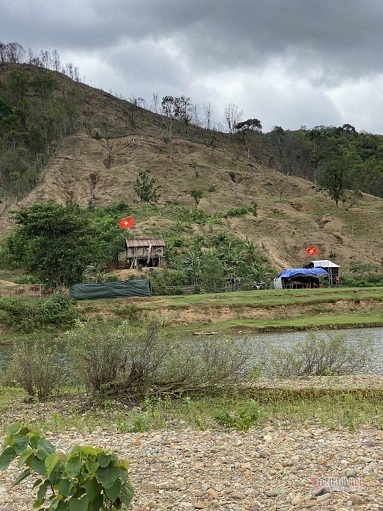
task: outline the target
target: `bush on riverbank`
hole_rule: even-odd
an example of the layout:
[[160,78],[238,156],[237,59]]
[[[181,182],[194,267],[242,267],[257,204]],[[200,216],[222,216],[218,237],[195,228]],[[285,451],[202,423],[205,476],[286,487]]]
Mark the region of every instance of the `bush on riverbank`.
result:
[[156,320],[147,320],[138,327],[125,322],[112,328],[107,322],[100,321],[84,324],[68,333],[65,339],[68,343],[68,348],[72,374],[78,384],[83,384],[91,395],[108,396],[118,396],[133,401],[152,395],[177,395],[187,392],[213,392],[222,387],[227,389],[236,387],[249,376],[249,349],[237,342],[222,339],[205,341],[201,340],[189,342],[166,335],[160,322]]
[[6,382],[17,382],[24,390],[28,395],[30,400],[42,401],[46,399],[54,393],[58,393],[65,377],[64,367],[57,346],[53,345],[49,345],[44,341],[25,340],[13,344],[13,358],[11,363],[3,378]]
[[264,366],[268,375],[280,378],[287,378],[310,375],[313,376],[326,376],[358,373],[367,366],[372,356],[372,339],[363,339],[352,345],[350,345],[343,334],[336,334],[318,335],[314,333],[309,333],[305,340],[298,342],[291,349],[273,348],[266,351]]
[[11,297],[6,297],[0,298],[0,320],[2,324],[19,332],[28,333],[41,329],[49,327],[62,328],[69,328],[73,326],[75,322],[79,317],[79,313],[69,296],[58,292],[44,299]]

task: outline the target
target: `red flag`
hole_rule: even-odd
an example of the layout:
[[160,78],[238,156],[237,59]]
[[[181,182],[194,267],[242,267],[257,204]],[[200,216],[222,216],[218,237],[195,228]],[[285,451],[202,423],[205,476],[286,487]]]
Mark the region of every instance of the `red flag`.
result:
[[312,246],[305,249],[307,256],[311,256],[316,255],[318,254],[318,250],[317,246]]
[[134,221],[132,217],[126,217],[128,218],[124,218],[120,219],[118,224],[120,228],[125,229],[132,228],[134,224]]

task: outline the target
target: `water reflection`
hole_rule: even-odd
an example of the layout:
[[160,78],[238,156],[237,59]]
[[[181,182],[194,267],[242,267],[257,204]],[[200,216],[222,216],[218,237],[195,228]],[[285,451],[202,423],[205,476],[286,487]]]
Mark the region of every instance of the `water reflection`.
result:
[[[368,368],[363,371],[366,374],[383,374],[383,328],[361,328],[356,329],[336,330],[329,330],[316,332],[316,335],[320,335],[324,336],[341,334],[345,336],[346,340],[351,343],[355,343],[366,340],[372,340],[373,344],[373,355],[372,360]],[[296,343],[300,341],[305,340],[308,334],[307,332],[286,332],[282,333],[276,332],[271,333],[261,333],[253,335],[245,334],[236,336],[237,340],[242,340],[246,339],[246,343],[254,352],[256,356],[262,353],[267,348],[272,347],[289,349]],[[8,345],[0,345],[0,372],[7,368],[12,357],[12,347]],[[219,337],[215,336],[206,336],[206,340]],[[223,337],[228,337],[225,333],[218,335]],[[196,336],[191,338],[196,342]],[[202,336],[198,339],[202,341],[204,336]]]
[[[373,352],[372,360],[368,367],[362,371],[366,374],[383,374],[383,328],[359,328],[357,329],[335,330],[330,330],[315,332],[316,335],[320,336],[337,335],[342,334],[350,344],[355,344],[359,342],[372,340]],[[282,348],[289,349],[298,342],[306,339],[308,332],[288,332],[284,333],[266,333],[248,337],[248,341],[260,350],[264,350],[268,347]]]

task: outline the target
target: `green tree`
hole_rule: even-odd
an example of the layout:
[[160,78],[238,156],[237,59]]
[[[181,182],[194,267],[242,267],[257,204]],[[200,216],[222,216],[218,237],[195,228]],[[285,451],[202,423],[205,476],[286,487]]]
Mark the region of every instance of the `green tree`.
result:
[[189,193],[192,198],[193,198],[195,203],[195,207],[197,208],[199,203],[203,196],[203,194],[202,190],[198,189],[191,189]]
[[353,186],[354,176],[357,175],[357,169],[360,168],[360,164],[358,156],[352,151],[347,151],[344,147],[339,154],[332,158],[319,179],[319,183],[320,189],[326,192],[335,202],[338,211],[339,200],[343,199],[345,191]]
[[98,246],[103,255],[104,261],[112,261],[118,265],[118,254],[124,250],[125,240],[130,234],[127,230],[119,228],[118,222],[121,217],[129,215],[129,210],[128,206],[124,204],[122,210],[119,210],[119,205],[110,206],[109,208],[101,208],[89,211],[91,218],[91,224],[97,232]]
[[76,204],[68,201],[64,206],[50,201],[45,203],[38,203],[30,207],[12,213],[18,227],[6,240],[7,247],[13,260],[47,287],[52,288],[58,288],[65,287],[74,282],[81,282],[83,273],[87,265],[99,263],[102,257],[101,251],[98,246],[97,233],[90,225],[88,215]]
[[261,131],[262,129],[262,125],[260,120],[253,118],[255,119],[248,119],[245,121],[237,123],[234,127],[235,130],[239,132],[254,131]]
[[210,249],[203,253],[201,257],[201,272],[200,281],[202,286],[206,292],[218,292],[222,290],[223,283],[225,276],[225,269],[223,263],[213,249]]
[[160,196],[160,186],[155,178],[150,176],[148,172],[144,171],[140,171],[135,184],[134,189],[139,198],[141,202],[151,203],[155,204]]

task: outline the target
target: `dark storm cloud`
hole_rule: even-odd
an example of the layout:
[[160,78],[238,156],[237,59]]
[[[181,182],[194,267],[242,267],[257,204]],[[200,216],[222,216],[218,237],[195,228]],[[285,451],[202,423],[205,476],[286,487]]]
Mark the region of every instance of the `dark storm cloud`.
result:
[[308,66],[336,74],[338,78],[353,77],[382,70],[383,14],[383,3],[375,0],[300,0],[230,0],[130,0],[66,1],[17,1],[11,2],[2,0],[0,4],[2,14],[0,24],[2,39],[13,40],[16,34],[28,47],[39,42],[47,49],[48,44],[70,48],[92,49],[119,45],[127,41],[138,42],[153,40],[171,39],[178,47],[182,56],[198,68],[211,68],[251,66],[261,66],[275,56],[286,58],[292,68]]
[[[149,98],[152,93],[189,95],[195,102],[211,101],[217,110],[223,111],[225,104],[236,103],[250,115],[269,117],[268,123],[298,127],[302,124],[309,124],[317,113],[320,118],[313,124],[351,122],[360,97],[370,105],[369,94],[380,85],[383,73],[383,2],[376,0],[236,0],[50,0],[0,0],[0,40],[4,42],[16,41],[36,51],[57,49],[66,61],[72,61],[94,84],[128,97],[132,94]],[[359,129],[383,130],[375,110],[357,116],[358,121],[366,124]],[[374,108],[383,106],[383,98],[378,92]],[[279,111],[282,119],[273,123]],[[286,103],[294,106],[294,111],[286,107]],[[277,113],[274,105],[281,105]]]

